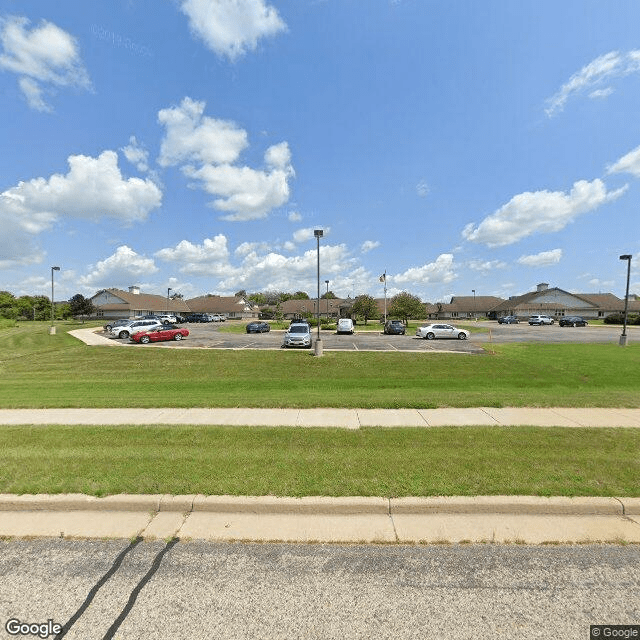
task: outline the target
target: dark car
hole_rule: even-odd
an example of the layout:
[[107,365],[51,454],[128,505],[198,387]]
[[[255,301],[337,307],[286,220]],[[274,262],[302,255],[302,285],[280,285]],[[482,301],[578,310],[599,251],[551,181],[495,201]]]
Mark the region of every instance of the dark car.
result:
[[388,335],[392,334],[397,335],[405,335],[406,331],[406,328],[403,322],[399,320],[390,320],[386,322],[384,328],[383,333]]
[[255,321],[256,322],[251,322],[246,325],[246,333],[264,333],[270,331],[270,326],[268,323]]
[[499,317],[498,319],[498,323],[501,324],[515,324],[519,323],[517,316],[509,315],[510,316]]
[[582,327],[587,326],[588,322],[584,318],[577,316],[564,316],[559,321],[559,325],[563,327],[566,326],[576,327],[578,326]]
[[209,322],[208,314],[202,313],[192,313],[186,317],[186,321],[190,323],[204,323]]

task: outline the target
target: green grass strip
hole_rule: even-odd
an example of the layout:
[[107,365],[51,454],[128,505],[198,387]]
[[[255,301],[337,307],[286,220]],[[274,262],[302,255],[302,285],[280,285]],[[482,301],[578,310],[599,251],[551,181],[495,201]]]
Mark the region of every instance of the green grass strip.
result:
[[210,494],[300,496],[424,496],[447,495],[640,496],[640,429],[539,428],[535,427],[475,427],[372,429],[360,430],[181,426],[151,427],[129,426],[121,427],[13,426],[0,428],[0,492],[21,494],[78,492],[98,496],[121,493]]
[[135,347],[87,346],[65,333],[73,326],[58,327],[58,334],[49,336],[47,324],[34,323],[0,330],[3,347],[0,357],[0,408],[91,407],[255,407],[422,408],[492,406],[640,407],[640,343],[621,348],[616,344],[505,344],[489,346],[485,355],[466,355],[443,353],[355,352],[326,352],[320,359],[305,351],[281,351],[189,349],[186,344],[174,349]]

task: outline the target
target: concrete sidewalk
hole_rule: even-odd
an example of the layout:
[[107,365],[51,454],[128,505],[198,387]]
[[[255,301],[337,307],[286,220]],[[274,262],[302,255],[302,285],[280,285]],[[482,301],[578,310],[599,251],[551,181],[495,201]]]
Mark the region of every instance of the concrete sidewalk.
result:
[[83,495],[19,496],[0,494],[0,537],[124,538],[167,539],[179,536],[182,540],[347,543],[513,543],[532,544],[555,543],[640,543],[640,498],[540,498],[528,496],[511,496],[404,498],[361,497],[345,498],[312,497],[304,498],[209,496],[134,496],[124,495],[99,498]]
[[412,409],[343,409],[329,408],[295,409],[221,408],[87,409],[0,409],[0,425],[19,425],[23,424],[106,425],[135,424],[144,425],[200,425],[326,427],[353,429],[368,427],[498,426],[617,427],[640,428],[640,409],[609,408],[510,408],[477,407],[473,408]]

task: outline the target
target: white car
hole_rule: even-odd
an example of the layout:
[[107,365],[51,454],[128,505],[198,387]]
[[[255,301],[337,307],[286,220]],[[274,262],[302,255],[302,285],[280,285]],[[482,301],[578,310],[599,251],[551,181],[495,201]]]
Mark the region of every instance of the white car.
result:
[[121,339],[128,338],[135,333],[142,331],[147,331],[154,328],[163,326],[163,321],[156,319],[141,319],[139,320],[134,320],[125,325],[113,327],[111,331],[112,334]]
[[457,328],[448,324],[429,324],[418,328],[416,332],[416,336],[423,339],[432,340],[438,338],[445,338],[465,340],[469,337],[470,332],[464,329]]
[[175,315],[167,314],[162,314],[158,316],[158,317],[163,324],[174,324],[178,322],[178,321]]
[[547,315],[533,315],[529,317],[528,322],[531,326],[536,325],[554,325],[554,319]]
[[337,323],[337,334],[345,333],[354,334],[354,324],[351,318],[340,318]]

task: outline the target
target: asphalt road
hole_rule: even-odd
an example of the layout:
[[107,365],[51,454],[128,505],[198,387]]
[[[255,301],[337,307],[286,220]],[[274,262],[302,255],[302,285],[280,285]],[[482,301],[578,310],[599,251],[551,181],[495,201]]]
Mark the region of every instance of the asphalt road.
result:
[[[618,326],[561,327],[557,324],[550,326],[531,326],[526,323],[514,325],[500,325],[496,322],[478,322],[475,326],[482,331],[474,331],[468,340],[436,340],[430,341],[418,338],[411,332],[406,335],[386,335],[375,331],[357,332],[352,335],[321,331],[323,350],[375,351],[417,351],[422,352],[443,351],[465,353],[483,353],[483,346],[489,343],[535,342],[554,343],[618,343],[622,329]],[[220,330],[220,325],[216,323],[203,324],[185,324],[190,332],[189,337],[178,343],[173,342],[157,343],[168,348],[187,348],[192,347],[226,349],[280,349],[284,331],[273,331],[262,334],[231,333]],[[627,328],[630,342],[640,340],[640,326]],[[154,345],[137,345],[125,340],[117,341],[138,348],[153,348]],[[314,342],[318,333],[313,331]]]
[[366,546],[136,542],[124,541],[16,540],[2,542],[0,558],[0,638],[10,638],[4,626],[11,617],[29,623],[45,623],[50,619],[67,630],[64,638],[189,639],[335,639],[368,638],[400,640],[405,638],[449,640],[477,638],[586,640],[590,624],[640,624],[640,546],[589,545],[542,547],[483,545],[428,546]]

